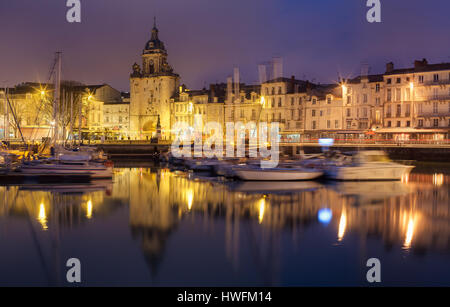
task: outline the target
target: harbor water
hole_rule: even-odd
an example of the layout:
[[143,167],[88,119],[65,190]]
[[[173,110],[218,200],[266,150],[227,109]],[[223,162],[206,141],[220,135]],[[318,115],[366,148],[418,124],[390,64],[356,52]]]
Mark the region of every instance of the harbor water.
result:
[[450,285],[450,170],[444,165],[421,165],[401,181],[378,182],[331,182],[319,181],[297,182],[231,182],[196,174],[171,170],[155,165],[143,167],[116,167],[112,181],[97,181],[88,185],[78,184],[0,186],[0,284],[4,286],[72,285],[66,281],[67,260],[74,257],[80,260],[82,285],[87,286],[320,286],[347,286],[370,285],[366,280],[368,258],[378,258],[381,264],[381,284],[391,286]]

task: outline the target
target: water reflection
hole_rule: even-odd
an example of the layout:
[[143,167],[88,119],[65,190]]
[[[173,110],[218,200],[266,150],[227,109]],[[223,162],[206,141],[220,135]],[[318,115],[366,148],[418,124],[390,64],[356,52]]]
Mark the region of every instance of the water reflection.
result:
[[[298,257],[317,256],[317,266],[324,254],[330,257],[342,257],[335,247],[350,248],[351,254],[356,255],[356,266],[365,259],[366,252],[381,243],[385,251],[413,251],[412,255],[439,254],[449,254],[450,230],[449,177],[443,174],[412,174],[400,182],[352,182],[330,183],[306,182],[284,183],[224,183],[157,168],[116,169],[114,182],[99,183],[94,186],[57,186],[49,188],[27,186],[15,187],[0,187],[0,197],[3,201],[0,207],[0,223],[15,218],[31,221],[35,231],[56,232],[58,240],[64,240],[65,229],[76,231],[83,228],[86,223],[92,223],[96,227],[107,227],[99,222],[111,216],[118,216],[117,220],[111,220],[111,227],[121,230],[120,220],[127,219],[126,223],[132,237],[124,235],[114,239],[119,246],[128,244],[128,240],[137,242],[151,274],[150,280],[160,279],[167,280],[176,279],[179,273],[166,276],[168,268],[162,269],[165,258],[172,265],[177,262],[183,263],[184,253],[192,251],[168,244],[171,240],[186,240],[200,249],[193,253],[199,257],[190,259],[192,267],[201,267],[204,253],[213,253],[211,249],[224,250],[224,262],[218,260],[222,256],[208,257],[211,267],[202,275],[217,282],[221,275],[229,276],[218,267],[229,265],[237,277],[272,285],[301,283],[301,265]],[[298,275],[286,277],[289,270],[297,270]],[[255,278],[248,270],[259,273]],[[116,212],[121,209],[125,209],[126,214]],[[3,225],[1,232],[7,233]]]

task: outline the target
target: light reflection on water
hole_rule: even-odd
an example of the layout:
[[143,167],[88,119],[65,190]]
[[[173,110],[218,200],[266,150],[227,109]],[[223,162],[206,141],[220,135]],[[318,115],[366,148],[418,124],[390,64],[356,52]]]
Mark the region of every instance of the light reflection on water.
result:
[[366,259],[373,257],[381,259],[383,282],[389,285],[418,284],[450,284],[450,231],[449,176],[442,174],[413,174],[399,182],[355,182],[225,183],[158,168],[124,168],[115,170],[114,182],[101,182],[88,186],[55,186],[45,189],[39,186],[0,187],[0,281],[2,285],[20,285],[65,284],[65,259],[79,257],[83,265],[85,285],[106,285],[115,284],[138,285],[359,285],[365,285]]

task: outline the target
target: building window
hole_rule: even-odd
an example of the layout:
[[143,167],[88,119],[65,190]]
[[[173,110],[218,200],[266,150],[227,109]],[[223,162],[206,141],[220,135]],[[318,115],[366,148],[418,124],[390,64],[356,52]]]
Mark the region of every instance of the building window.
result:
[[367,94],[363,94],[363,103],[367,103],[368,101],[368,95]]
[[375,100],[376,106],[379,106],[380,104],[380,99],[378,96]]
[[316,128],[316,121],[312,121],[312,129],[315,130]]
[[438,113],[438,102],[433,102],[433,113]]
[[439,89],[435,88],[433,90],[433,99],[438,99],[438,90]]
[[315,118],[316,113],[316,110],[312,110],[312,114],[311,112],[313,118],[314,116]]
[[328,97],[327,99],[327,103],[330,104],[331,104],[331,97]]
[[291,106],[294,106],[294,99],[292,96],[291,101]]
[[278,107],[282,107],[282,100],[283,99],[279,98],[278,105]]
[[434,82],[438,82],[439,80],[439,75],[438,74],[434,74],[433,76],[433,80]]
[[396,113],[396,117],[401,117],[401,105],[399,104],[397,104]]
[[419,127],[423,127],[423,120],[421,119],[418,120],[418,125]]
[[434,119],[433,121],[433,125],[434,127],[438,127],[439,125],[439,119]]
[[391,78],[389,78],[385,81],[387,81],[387,84],[391,84]]
[[425,76],[421,75],[419,77],[419,83],[424,83],[424,77]]
[[407,128],[408,127],[412,126],[410,125],[410,121],[407,121],[406,124]]
[[321,109],[320,114],[321,118],[323,115],[323,111]]
[[387,123],[387,127],[391,127],[391,121],[388,121]]
[[313,98],[312,100],[312,104],[315,105],[317,100],[315,99],[317,98]]
[[397,78],[396,82],[399,84],[401,83],[401,78]]
[[327,128],[330,129],[331,127],[331,121],[329,120],[327,120]]
[[380,85],[378,82],[375,86],[375,90],[376,92],[380,92]]
[[387,91],[387,100],[388,102],[392,101],[392,91],[393,90],[389,89]]
[[335,128],[338,129],[339,127],[339,120],[335,120]]
[[396,89],[396,101],[401,101],[401,89]]
[[397,121],[397,127],[401,127],[401,122],[399,121]]
[[346,115],[347,117],[351,117],[351,109],[349,108],[347,108],[346,112],[347,114]]

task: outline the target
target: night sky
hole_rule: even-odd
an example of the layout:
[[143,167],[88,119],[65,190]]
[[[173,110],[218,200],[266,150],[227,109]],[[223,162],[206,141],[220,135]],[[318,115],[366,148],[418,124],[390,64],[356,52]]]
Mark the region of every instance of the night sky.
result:
[[225,82],[235,66],[241,67],[242,81],[253,83],[258,81],[257,65],[276,56],[282,56],[284,60],[284,75],[324,83],[337,82],[338,74],[347,77],[359,74],[361,63],[366,62],[371,66],[371,73],[384,73],[386,62],[393,61],[396,67],[412,66],[414,59],[427,58],[430,63],[450,62],[450,0],[382,0],[382,23],[369,24],[366,20],[366,0],[149,0],[82,0],[82,24],[71,24],[66,22],[65,0],[0,0],[0,87],[14,85],[24,81],[46,81],[55,50],[63,50],[63,79],[80,81],[91,84],[107,83],[121,90],[128,90],[131,67],[134,62],[141,63],[140,56],[143,48],[150,35],[155,14],[161,38],[169,52],[168,61],[180,75],[183,83],[192,88],[200,88],[214,82]]

